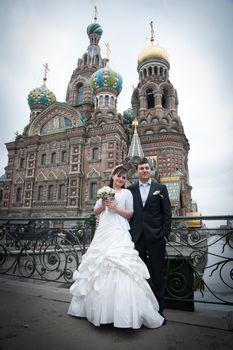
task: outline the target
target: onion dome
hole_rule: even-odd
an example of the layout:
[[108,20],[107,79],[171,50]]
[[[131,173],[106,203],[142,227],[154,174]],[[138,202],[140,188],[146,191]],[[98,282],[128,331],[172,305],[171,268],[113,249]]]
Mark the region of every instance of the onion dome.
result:
[[92,45],[98,45],[98,43],[103,33],[102,27],[97,22],[97,9],[95,5],[95,11],[94,22],[91,23],[87,28],[87,33],[89,37],[91,46]]
[[124,124],[131,124],[132,122],[133,115],[133,111],[131,107],[129,107],[125,112],[124,110],[123,115],[122,117]]
[[100,36],[102,36],[103,31],[100,25],[101,24],[99,24],[95,22],[96,23],[91,23],[87,28],[87,32],[88,36],[93,35],[91,34],[96,34]]
[[41,87],[33,89],[29,94],[28,97],[28,103],[31,109],[35,106],[41,105],[46,107],[56,102],[56,98],[52,91],[49,90],[45,84],[44,82]]
[[56,98],[52,91],[49,90],[46,85],[47,76],[47,72],[50,70],[47,63],[43,65],[45,70],[44,71],[43,83],[41,87],[33,89],[29,94],[28,97],[28,103],[31,109],[34,107],[38,108],[38,106],[43,107],[41,108],[46,107],[56,102]]
[[160,45],[155,45],[152,43],[151,45],[144,48],[140,53],[138,57],[138,64],[148,59],[150,59],[157,58],[167,60],[165,61],[169,62],[169,56],[166,50],[159,46]]
[[94,93],[96,93],[99,89],[110,88],[115,90],[117,96],[119,94],[122,89],[122,83],[123,81],[121,75],[117,73],[113,70],[107,66],[96,71],[91,77],[89,82],[90,86]]
[[[164,48],[160,47],[156,41],[153,24],[153,21],[151,21],[150,24],[151,30],[150,45],[144,48],[140,53],[138,57],[138,64],[148,59],[152,59],[156,58],[166,60],[169,64],[169,56],[167,52]],[[156,43],[156,44],[154,43],[155,41]]]

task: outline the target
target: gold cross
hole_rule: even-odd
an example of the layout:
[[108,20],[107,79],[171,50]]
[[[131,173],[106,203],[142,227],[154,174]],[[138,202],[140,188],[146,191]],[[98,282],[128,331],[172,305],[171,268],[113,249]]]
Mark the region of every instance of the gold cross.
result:
[[135,118],[132,123],[132,124],[135,128],[136,129],[138,125],[139,124],[137,119]]
[[97,8],[98,7],[94,6],[94,20],[96,23],[97,19]]
[[109,62],[110,58],[110,52],[111,52],[109,43],[107,43],[105,44],[106,48],[106,58]]
[[155,34],[153,25],[153,21],[150,22],[151,32],[151,39],[150,37],[151,42],[154,42],[155,38]]
[[47,74],[49,70],[50,72],[48,65],[48,63],[44,63],[46,64],[43,64],[44,68],[44,78],[43,76],[44,83],[47,79]]

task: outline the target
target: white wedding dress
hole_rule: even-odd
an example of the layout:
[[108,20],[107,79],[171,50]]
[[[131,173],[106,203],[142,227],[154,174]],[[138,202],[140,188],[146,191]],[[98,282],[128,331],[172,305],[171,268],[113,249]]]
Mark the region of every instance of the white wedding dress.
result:
[[[74,282],[70,289],[73,296],[68,312],[69,315],[81,317],[85,317],[96,326],[103,324],[113,323],[114,327],[125,328],[139,328],[144,325],[150,328],[156,328],[161,326],[164,319],[158,312],[159,307],[156,299],[147,281],[149,274],[147,267],[139,257],[137,250],[135,250],[129,231],[129,225],[128,220],[108,209],[101,213],[100,220],[91,244],[87,251],[82,257],[82,261],[78,269],[73,275]],[[119,207],[132,210],[133,206],[133,201],[131,191],[122,188],[121,192],[116,194],[115,199]],[[101,198],[96,202],[96,206],[100,205]]]

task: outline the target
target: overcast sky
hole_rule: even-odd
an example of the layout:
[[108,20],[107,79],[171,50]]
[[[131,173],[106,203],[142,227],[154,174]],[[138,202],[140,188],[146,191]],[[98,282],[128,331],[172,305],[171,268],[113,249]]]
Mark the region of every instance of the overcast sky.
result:
[[122,113],[130,106],[132,87],[138,84],[137,58],[141,50],[149,44],[150,29],[149,22],[154,21],[155,31],[159,44],[167,50],[170,56],[170,81],[177,90],[179,101],[178,112],[183,124],[186,136],[190,144],[189,161],[190,183],[193,187],[192,198],[197,201],[199,210],[204,215],[233,215],[233,68],[233,0],[119,0],[115,1],[99,0],[0,0],[0,75],[1,79],[0,108],[0,174],[4,174],[4,168],[7,164],[7,153],[4,143],[14,140],[16,131],[22,133],[25,125],[29,122],[30,110],[27,103],[28,92],[42,84],[43,64],[47,62],[50,68],[47,83],[48,88],[54,92],[58,101],[64,102],[67,88],[72,72],[76,67],[78,58],[82,56],[90,42],[85,30],[93,19],[95,4],[98,9],[98,20],[104,31],[100,42],[101,54],[105,56],[105,43],[109,42],[111,49],[110,66],[123,76],[123,89],[118,99],[118,112]]

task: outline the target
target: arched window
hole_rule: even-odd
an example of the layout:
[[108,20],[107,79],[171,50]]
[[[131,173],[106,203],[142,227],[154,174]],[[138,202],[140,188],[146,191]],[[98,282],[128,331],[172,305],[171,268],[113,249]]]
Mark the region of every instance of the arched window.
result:
[[67,151],[62,151],[61,158],[61,162],[64,162],[62,163],[67,162],[68,158],[68,154]]
[[104,102],[105,107],[108,107],[109,105],[109,97],[107,94],[105,97],[105,104]]
[[51,155],[51,164],[56,164],[56,152],[53,152]]
[[115,107],[115,102],[114,104],[115,100],[114,102],[114,98],[115,97],[111,96],[110,103],[111,107]]
[[40,201],[44,200],[43,199],[43,187],[41,184],[38,188],[37,196],[37,200]]
[[84,64],[85,66],[88,62],[88,57],[85,53],[84,58]]
[[90,199],[96,199],[97,191],[97,184],[95,183],[91,183],[90,186]]
[[54,197],[54,185],[49,185],[48,188],[48,201],[53,201]]
[[65,185],[64,184],[60,184],[59,187],[58,196],[58,200],[64,200],[65,198]]
[[168,108],[168,92],[165,88],[162,93],[162,107],[164,108]]
[[46,165],[46,154],[42,154],[41,157],[41,165]]
[[98,98],[96,96],[96,107],[98,107]]
[[100,56],[96,55],[96,63],[98,66],[99,62],[99,57]]
[[23,158],[20,159],[19,169],[24,169],[25,167],[25,159]]
[[162,123],[168,124],[168,119],[166,118],[162,118]]
[[152,74],[152,69],[151,65],[148,69],[149,76],[153,75]]
[[4,190],[0,189],[0,203],[3,199],[3,191]]
[[145,135],[149,135],[154,133],[153,130],[147,130],[145,133]]
[[167,132],[166,128],[161,128],[159,131],[160,133],[165,132]]
[[143,120],[140,122],[140,126],[147,125],[147,124],[146,120]]
[[97,148],[93,148],[92,153],[92,159],[94,160],[98,160],[99,156],[99,149]]
[[99,99],[99,106],[102,107],[103,105],[103,96],[101,95]]
[[16,190],[16,201],[17,203],[21,202],[22,196],[22,188],[20,187],[19,186]]
[[148,89],[146,92],[147,104],[147,108],[150,109],[155,107],[155,103],[153,91],[152,89]]
[[82,104],[84,100],[84,89],[83,84],[78,84],[76,88],[76,103],[78,104]]
[[155,124],[157,124],[159,121],[157,117],[154,118],[150,121]]

